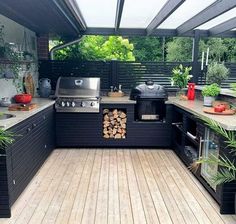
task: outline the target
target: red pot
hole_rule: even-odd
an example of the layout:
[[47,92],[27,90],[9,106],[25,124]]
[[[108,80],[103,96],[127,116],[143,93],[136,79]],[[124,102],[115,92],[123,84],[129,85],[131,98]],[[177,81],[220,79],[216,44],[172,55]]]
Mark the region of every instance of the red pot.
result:
[[32,98],[33,97],[29,94],[16,94],[14,98],[16,103],[21,103],[26,104],[31,102]]

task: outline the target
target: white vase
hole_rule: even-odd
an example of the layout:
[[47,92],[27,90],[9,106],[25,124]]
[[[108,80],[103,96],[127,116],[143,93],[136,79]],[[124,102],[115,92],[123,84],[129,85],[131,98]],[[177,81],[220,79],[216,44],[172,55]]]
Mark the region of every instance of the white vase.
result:
[[211,107],[213,102],[214,100],[215,102],[215,97],[208,96],[204,96],[204,106],[206,106]]

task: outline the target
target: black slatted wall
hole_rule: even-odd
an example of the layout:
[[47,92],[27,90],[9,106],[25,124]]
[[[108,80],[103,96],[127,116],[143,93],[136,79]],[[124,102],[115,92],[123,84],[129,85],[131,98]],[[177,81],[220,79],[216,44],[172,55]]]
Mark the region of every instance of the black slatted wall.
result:
[[55,89],[58,77],[63,76],[70,76],[91,77],[100,77],[101,79],[101,88],[104,89],[108,89],[109,87],[111,73],[110,72],[110,68],[111,64],[109,62],[97,61],[88,61],[84,62],[80,61],[49,61],[45,60],[47,61],[39,61],[39,78],[47,78],[51,79],[52,84],[52,88]]
[[[53,89],[55,89],[56,83],[59,76],[69,76],[92,77],[101,77],[101,88],[105,90],[109,89],[111,85],[112,86],[117,86],[121,84],[123,89],[131,89],[138,84],[143,83],[148,79],[153,79],[155,82],[168,87],[171,88],[170,79],[172,73],[172,69],[182,63],[185,66],[192,66],[192,62],[131,62],[109,61],[69,61],[71,60],[63,61],[55,60],[51,61],[45,60],[39,62],[39,78],[47,78],[51,79]],[[230,83],[236,82],[236,64],[230,63],[225,63],[226,67],[230,68],[230,75],[229,79],[223,82],[222,87],[229,87]],[[206,66],[202,72],[200,69],[200,63],[198,63],[198,84],[205,84],[205,80]]]
[[[151,79],[155,81],[155,82],[165,86],[171,87],[170,79],[172,73],[172,69],[180,64],[178,61],[178,63],[158,62],[144,62],[140,63],[130,62],[121,62],[119,63],[118,64],[118,83],[122,84],[125,89],[131,89],[135,86],[141,83],[144,83],[147,79]],[[191,66],[191,63],[181,62],[184,66]]]

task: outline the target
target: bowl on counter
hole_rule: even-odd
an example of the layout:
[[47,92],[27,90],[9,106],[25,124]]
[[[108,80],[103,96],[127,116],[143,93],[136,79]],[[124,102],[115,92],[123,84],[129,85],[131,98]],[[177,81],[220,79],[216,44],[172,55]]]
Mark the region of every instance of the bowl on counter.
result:
[[32,99],[32,95],[30,94],[16,94],[14,98],[16,103],[19,103],[26,104],[30,103]]

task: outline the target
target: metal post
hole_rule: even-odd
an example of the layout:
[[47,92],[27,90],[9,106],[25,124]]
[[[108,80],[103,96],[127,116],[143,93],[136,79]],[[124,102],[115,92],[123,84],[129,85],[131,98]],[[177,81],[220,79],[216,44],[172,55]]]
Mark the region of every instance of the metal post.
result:
[[199,66],[198,60],[199,48],[200,35],[200,31],[199,30],[195,30],[194,34],[193,45],[193,49],[192,66],[192,74],[193,76],[192,81],[197,84],[200,71]]

